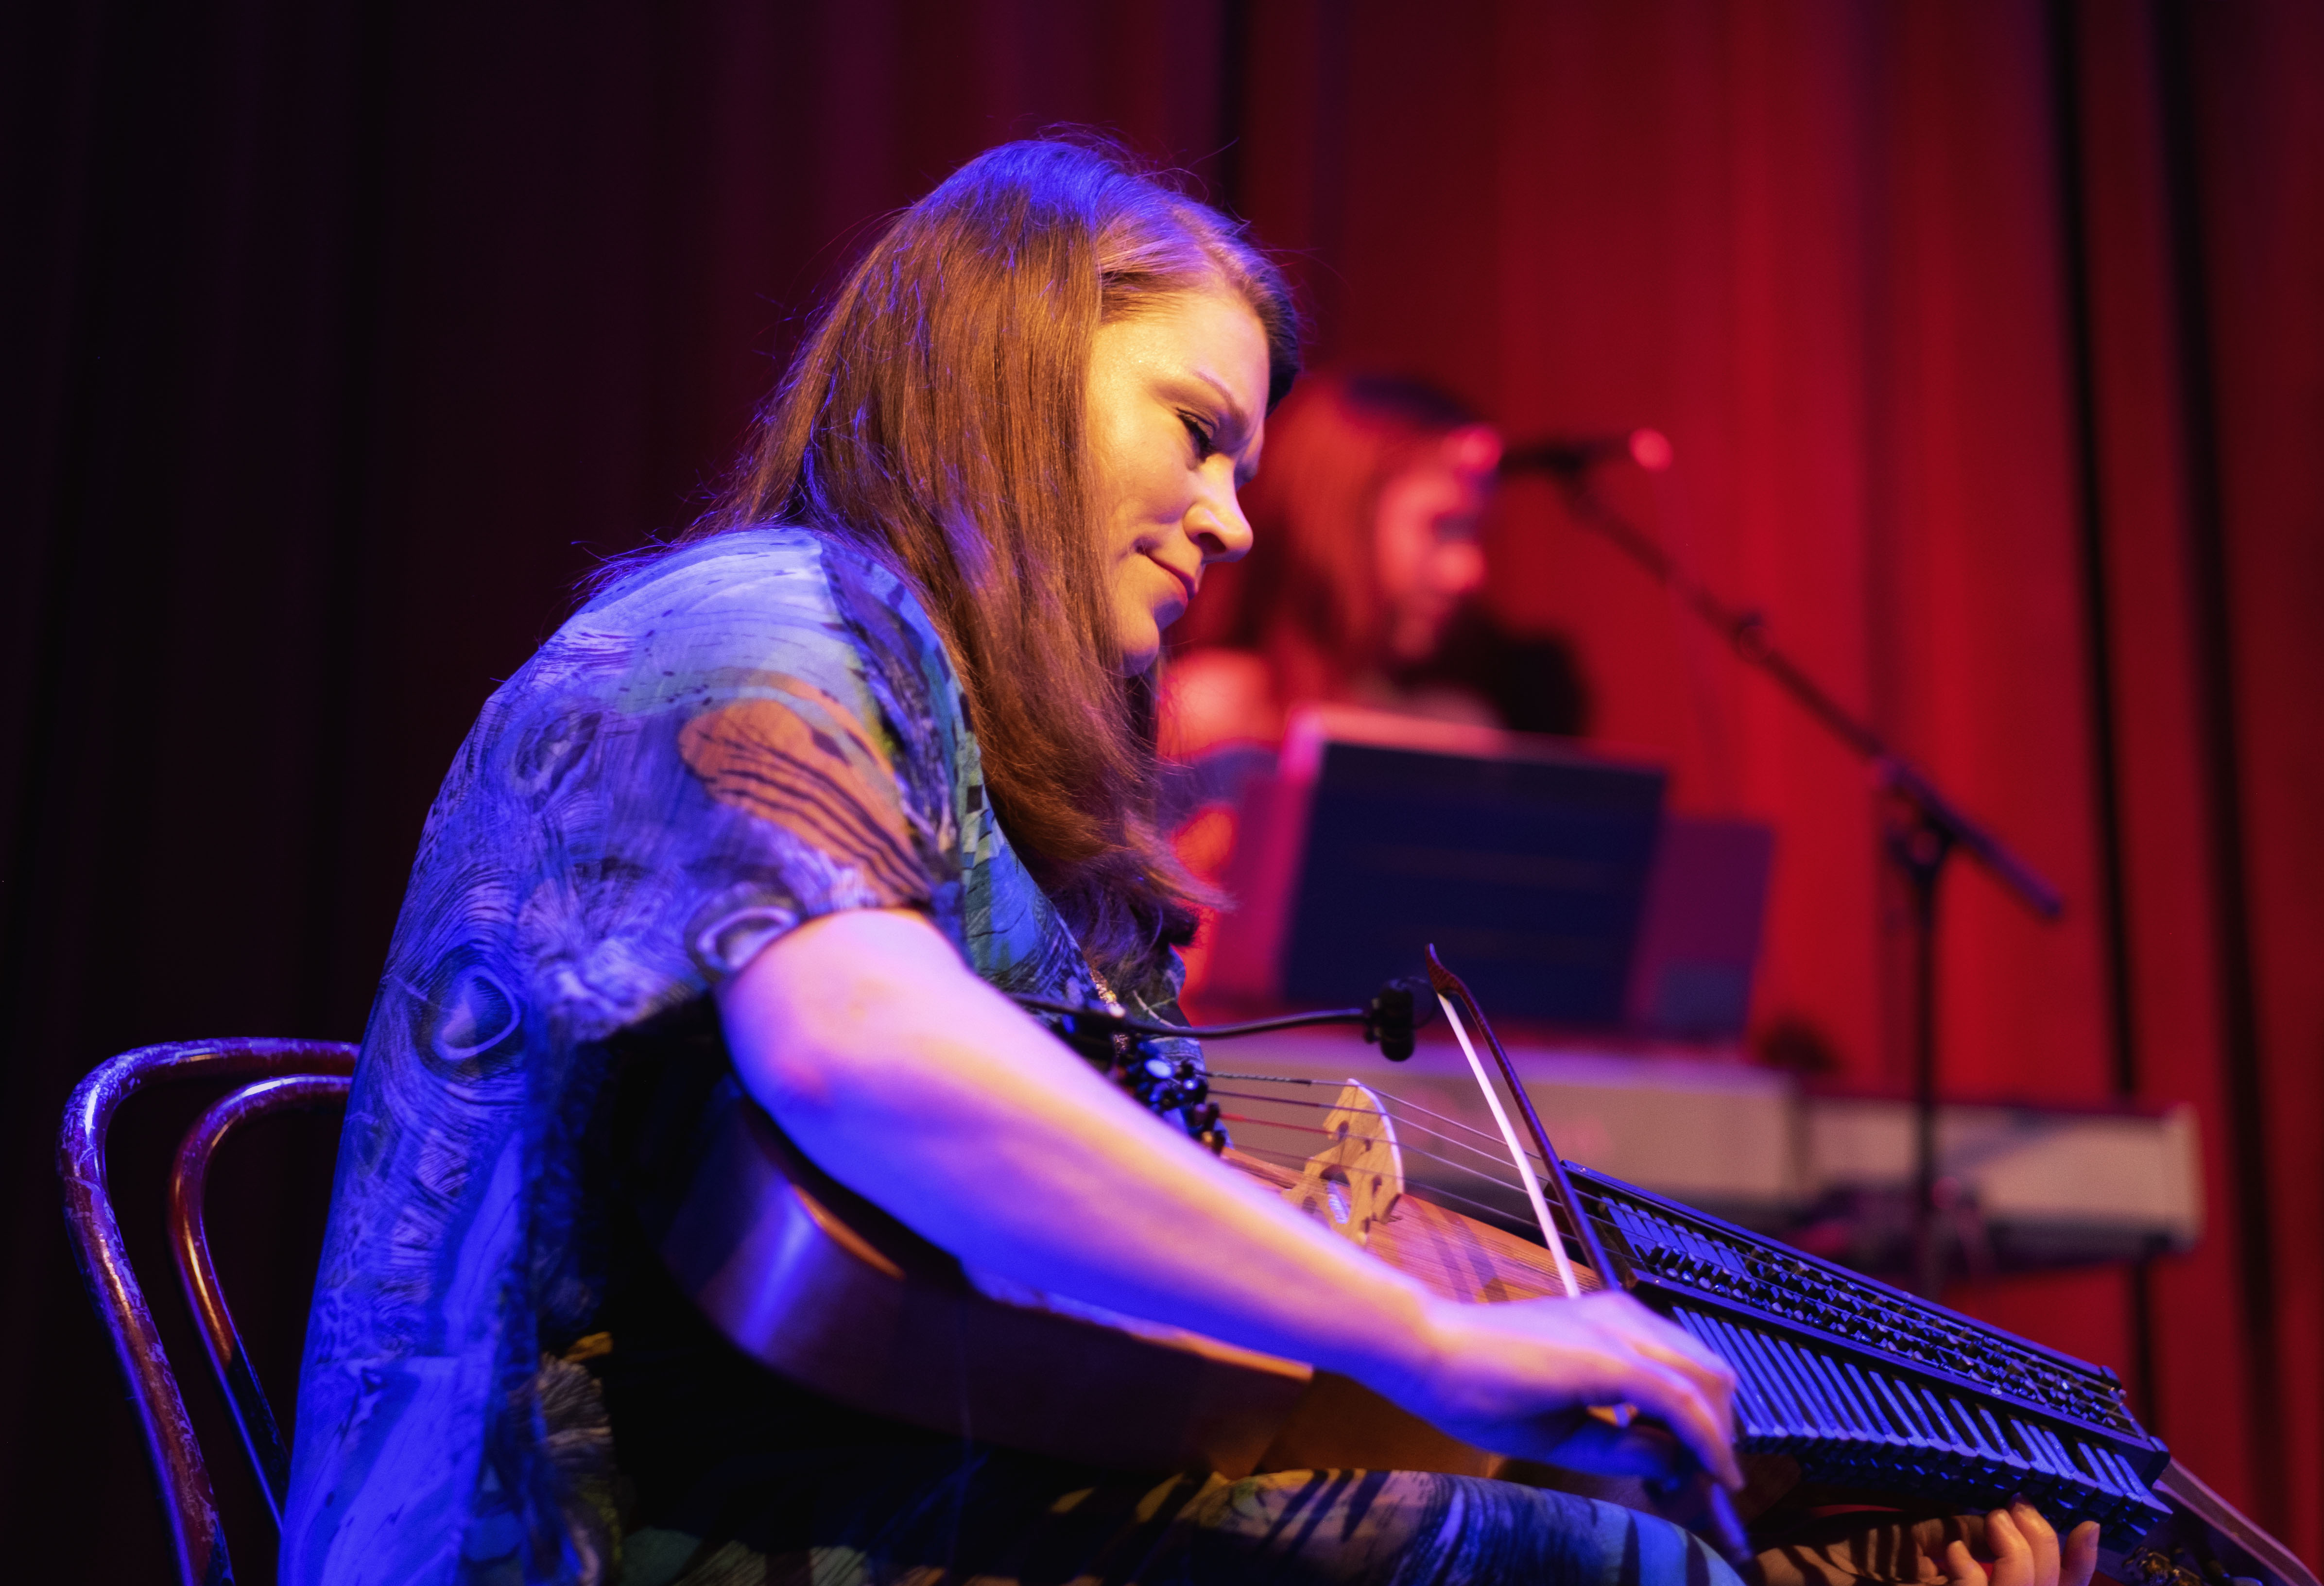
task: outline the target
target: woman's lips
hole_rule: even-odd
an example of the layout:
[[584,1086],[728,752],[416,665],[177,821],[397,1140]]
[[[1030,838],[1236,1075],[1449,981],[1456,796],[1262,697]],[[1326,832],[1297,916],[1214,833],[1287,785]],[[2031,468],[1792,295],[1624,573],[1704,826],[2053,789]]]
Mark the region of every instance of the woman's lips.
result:
[[1180,605],[1181,613],[1189,608],[1199,588],[1199,575],[1191,576],[1160,560],[1149,557],[1156,566],[1169,575],[1179,585],[1181,592]]

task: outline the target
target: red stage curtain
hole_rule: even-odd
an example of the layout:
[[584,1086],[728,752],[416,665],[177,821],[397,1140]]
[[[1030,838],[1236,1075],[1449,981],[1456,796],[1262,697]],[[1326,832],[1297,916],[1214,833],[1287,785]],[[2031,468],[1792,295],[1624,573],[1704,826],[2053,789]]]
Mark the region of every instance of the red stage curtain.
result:
[[[1107,124],[1193,169],[1296,258],[1327,353],[1444,380],[1518,433],[1660,427],[1678,448],[1674,475],[1615,481],[1624,502],[2066,890],[2068,917],[2045,927],[1966,865],[1947,883],[1941,1024],[1948,1083],[1982,1094],[2194,1102],[2205,1123],[2211,1235],[2136,1285],[2120,1274],[1985,1286],[1963,1305],[2122,1371],[2192,1467],[2324,1558],[2324,742],[2311,730],[2324,659],[2324,14],[2311,0],[1388,4],[1249,0],[1087,7],[1044,0],[429,9],[333,0],[24,9],[0,24],[7,358],[0,363],[0,464],[20,510],[0,602],[0,812],[11,845],[0,919],[9,1186],[0,1470],[25,1572],[148,1573],[160,1545],[131,1425],[58,1238],[46,1144],[70,1082],[110,1049],[195,1034],[357,1032],[428,797],[478,703],[558,619],[574,576],[696,511],[797,333],[797,315],[876,219],[982,145],[1059,120]],[[1902,978],[1864,772],[1529,484],[1511,489],[1491,548],[1505,614],[1577,639],[1606,735],[1667,755],[1683,805],[1773,819],[1783,844],[1760,1014],[1812,1019],[1856,1082],[1902,1080]],[[262,1368],[285,1393],[317,1223],[318,1141],[224,1189],[227,1277],[247,1298]],[[226,1484],[244,1580],[271,1575],[249,1492]],[[157,1197],[161,1123],[136,1134],[124,1192]]]
[[[2315,7],[1831,4],[1376,7],[1263,14],[1250,103],[1248,203],[1273,241],[1307,249],[1332,353],[1435,375],[1523,434],[1657,426],[1676,443],[1674,476],[1614,481],[1624,501],[1713,584],[1766,613],[1774,636],[2065,889],[2067,917],[2044,926],[1970,865],[1956,866],[1944,903],[1941,1027],[1947,1083],[1982,1095],[2194,1102],[2203,1118],[2211,1236],[2195,1256],[2158,1264],[2144,1305],[2121,1275],[1995,1284],[1954,1296],[1969,1309],[2123,1371],[2180,1453],[2316,1555],[2324,1545],[2317,1151],[2324,1035],[2324,853],[2311,818],[2324,787],[2310,718],[2324,673],[2324,480],[2319,12]],[[1908,1061],[1896,899],[1886,892],[1864,772],[1785,699],[1725,654],[1618,554],[1568,523],[1545,489],[1518,486],[1503,514],[1491,589],[1508,615],[1578,638],[1604,735],[1667,755],[1681,805],[1768,817],[1783,845],[1759,1016],[1805,1016],[1830,1037],[1852,1079],[1902,1085]]]

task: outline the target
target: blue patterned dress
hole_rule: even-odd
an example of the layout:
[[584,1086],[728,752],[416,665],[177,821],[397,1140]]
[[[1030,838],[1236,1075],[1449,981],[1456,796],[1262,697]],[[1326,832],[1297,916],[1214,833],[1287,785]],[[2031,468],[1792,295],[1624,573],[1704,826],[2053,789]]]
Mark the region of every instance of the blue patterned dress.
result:
[[[1724,1568],[1679,1531],[1576,1499],[1456,1478],[1297,1474],[1242,1482],[1104,1476],[875,1423],[747,1372],[653,1295],[589,1166],[624,1042],[703,1007],[706,992],[800,921],[845,908],[919,908],[1001,989],[1081,1001],[1097,994],[1074,937],[1017,857],[985,802],[978,751],[946,652],[910,588],[861,552],[801,529],[760,529],[690,546],[632,573],[578,613],[486,704],[432,807],[356,1071],[301,1374],[281,1578],[298,1586],[489,1582],[947,1580],[1708,1580]],[[1170,1010],[1174,975],[1116,990],[1139,1010]],[[657,1480],[663,1450],[715,1445],[679,1481]],[[611,1312],[643,1317],[634,1364]]]

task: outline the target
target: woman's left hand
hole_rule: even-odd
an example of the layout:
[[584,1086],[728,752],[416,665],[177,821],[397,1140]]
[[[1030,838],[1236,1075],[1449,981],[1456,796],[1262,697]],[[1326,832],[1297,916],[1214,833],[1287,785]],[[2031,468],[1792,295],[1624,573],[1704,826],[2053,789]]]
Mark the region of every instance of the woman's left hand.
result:
[[2089,1586],[2096,1570],[2099,1532],[2095,1523],[2084,1522],[2062,1540],[2035,1507],[2021,1500],[1982,1517],[1971,1515],[1873,1526],[1815,1545],[1787,1545],[1770,1548],[1757,1555],[1768,1586],[1834,1586],[1849,1581],[1902,1581],[1922,1586]]
[[2089,1586],[2096,1569],[2099,1528],[2095,1522],[2083,1522],[2061,1543],[2053,1527],[2033,1505],[2021,1500],[1987,1515],[1982,1558],[1960,1536],[1949,1541],[1942,1559],[1945,1579],[1954,1586]]

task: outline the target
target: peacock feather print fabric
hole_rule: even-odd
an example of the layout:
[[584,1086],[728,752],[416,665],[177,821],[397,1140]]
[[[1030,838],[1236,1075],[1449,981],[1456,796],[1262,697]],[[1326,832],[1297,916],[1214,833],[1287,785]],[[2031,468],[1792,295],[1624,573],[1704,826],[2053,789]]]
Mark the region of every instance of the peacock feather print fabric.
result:
[[[1083,1002],[1098,994],[1077,943],[1010,845],[985,802],[978,752],[947,653],[911,588],[862,552],[803,529],[761,528],[717,536],[636,568],[578,612],[490,699],[455,761],[428,819],[355,1078],[301,1374],[281,1578],[301,1586],[593,1581],[604,1576],[605,1515],[590,1491],[591,1433],[565,1425],[545,1358],[584,1332],[603,1296],[586,1249],[578,1141],[600,1092],[613,1037],[696,1000],[798,923],[842,908],[923,909],[982,977],[1002,989]],[[1167,984],[1123,990],[1147,1010],[1173,1002]]]

